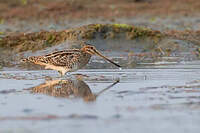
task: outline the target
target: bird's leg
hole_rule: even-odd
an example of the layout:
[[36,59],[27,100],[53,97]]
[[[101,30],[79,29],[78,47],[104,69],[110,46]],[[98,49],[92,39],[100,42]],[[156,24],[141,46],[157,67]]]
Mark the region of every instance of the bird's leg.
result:
[[58,71],[60,75],[60,79],[61,78],[64,76],[62,72],[63,71]]
[[61,79],[62,78],[66,75],[65,74],[68,76],[70,76],[70,72],[58,71],[60,75]]

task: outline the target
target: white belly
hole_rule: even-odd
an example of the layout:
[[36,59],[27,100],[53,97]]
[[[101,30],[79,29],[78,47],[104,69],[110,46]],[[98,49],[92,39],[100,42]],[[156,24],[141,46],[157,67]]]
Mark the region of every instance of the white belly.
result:
[[67,69],[64,67],[51,65],[47,65],[46,64],[45,69],[51,69],[55,70],[60,71],[63,73],[65,73],[69,71],[69,69]]

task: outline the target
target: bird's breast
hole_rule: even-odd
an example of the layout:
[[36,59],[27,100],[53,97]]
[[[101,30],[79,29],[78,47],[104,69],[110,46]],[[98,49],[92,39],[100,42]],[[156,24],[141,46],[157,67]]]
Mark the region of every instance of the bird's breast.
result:
[[72,63],[71,67],[71,71],[75,71],[82,68],[87,65],[87,64],[89,61],[91,57],[91,55],[87,54],[82,54],[77,60]]

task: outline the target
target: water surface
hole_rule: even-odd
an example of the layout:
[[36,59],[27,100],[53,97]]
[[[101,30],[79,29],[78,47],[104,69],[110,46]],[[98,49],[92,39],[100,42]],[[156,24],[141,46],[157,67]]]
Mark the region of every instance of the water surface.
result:
[[0,96],[1,100],[0,104],[1,108],[0,112],[1,132],[39,132],[43,133],[66,132],[120,132],[124,131],[151,132],[198,132],[200,129],[199,125],[200,121],[200,70],[199,71],[200,62],[193,62],[176,65],[146,65],[132,69],[125,69],[121,70],[115,69],[85,69],[71,74],[70,76],[60,79],[58,73],[50,70],[26,71],[1,71],[0,76]]

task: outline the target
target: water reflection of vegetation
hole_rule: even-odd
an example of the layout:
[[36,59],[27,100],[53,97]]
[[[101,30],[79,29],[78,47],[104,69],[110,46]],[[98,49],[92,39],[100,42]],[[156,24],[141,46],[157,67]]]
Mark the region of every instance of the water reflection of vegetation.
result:
[[46,82],[39,85],[35,87],[29,89],[27,89],[31,91],[31,93],[40,93],[48,95],[57,97],[70,98],[83,98],[84,101],[95,101],[97,97],[98,96],[105,91],[109,89],[113,86],[119,82],[120,81],[117,81],[112,84],[106,88],[97,93],[93,94],[90,88],[84,81],[75,79],[75,80],[68,79],[64,80],[63,80],[57,79],[59,80],[54,80],[46,81]]

